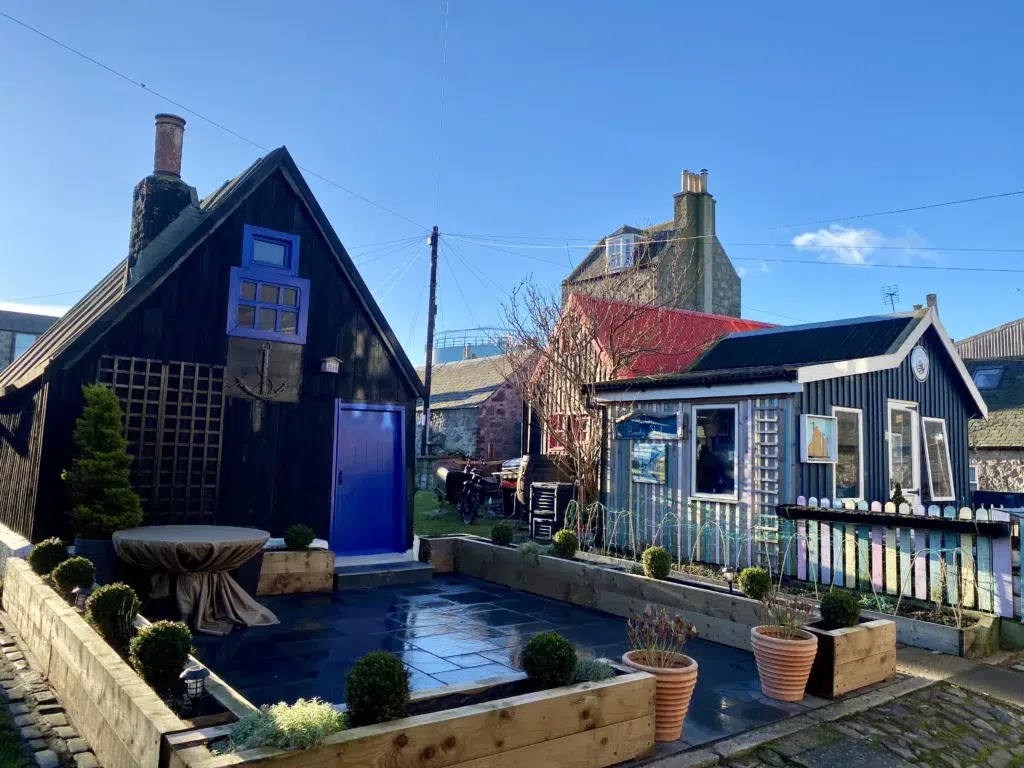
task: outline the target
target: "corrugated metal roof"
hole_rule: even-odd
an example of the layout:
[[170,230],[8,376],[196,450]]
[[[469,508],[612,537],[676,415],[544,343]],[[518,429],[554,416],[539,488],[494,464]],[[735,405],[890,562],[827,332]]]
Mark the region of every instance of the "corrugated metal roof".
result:
[[973,448],[1024,448],[1024,357],[970,360],[966,363],[972,376],[980,368],[998,368],[1002,370],[997,387],[982,389],[981,393],[989,408],[989,420],[972,420],[969,424],[969,445]]
[[[494,356],[432,365],[431,395],[431,410],[444,410],[478,406],[484,402],[507,380],[509,367],[506,359],[501,356]],[[416,371],[422,381],[425,373],[425,367],[419,367]]]
[[986,359],[1024,356],[1024,317],[958,341],[955,345],[959,353],[964,360]]
[[754,367],[807,365],[878,356],[890,353],[917,324],[923,315],[911,313],[892,316],[877,316],[798,326],[784,326],[768,329],[731,334],[709,349],[692,367],[691,371],[704,371]]

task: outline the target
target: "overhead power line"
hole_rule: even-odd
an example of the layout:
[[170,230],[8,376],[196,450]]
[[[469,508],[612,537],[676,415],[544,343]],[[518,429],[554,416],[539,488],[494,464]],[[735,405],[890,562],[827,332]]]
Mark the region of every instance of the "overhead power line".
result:
[[79,294],[85,293],[90,289],[79,289],[81,290],[76,290],[54,293],[6,299],[0,299],[0,303],[10,303],[22,301],[27,301],[37,299]]
[[[266,153],[271,149],[169,97],[153,89],[124,73],[55,38],[35,27],[18,19],[6,12],[0,10],[1,16],[70,52],[113,75],[148,92],[194,117],[235,137]],[[308,167],[299,165],[300,170],[365,202],[421,229],[428,229],[421,224],[339,183]]]
[[801,264],[858,268],[874,268],[913,269],[935,271],[973,272],[992,273],[1024,273],[1024,269],[985,267],[969,267],[926,265],[890,264],[874,262],[851,262],[816,260],[780,259],[753,257],[741,257],[729,256],[731,261],[744,261],[774,263]]

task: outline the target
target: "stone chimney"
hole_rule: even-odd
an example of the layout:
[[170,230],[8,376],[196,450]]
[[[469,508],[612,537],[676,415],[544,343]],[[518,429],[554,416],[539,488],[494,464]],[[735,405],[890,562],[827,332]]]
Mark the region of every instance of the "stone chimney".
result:
[[141,180],[134,189],[128,261],[128,287],[138,281],[149,270],[139,263],[139,254],[184,210],[197,202],[195,190],[188,186],[180,177],[185,120],[175,115],[161,113],[156,115],[154,165],[153,173]]
[[932,293],[926,295],[926,303],[927,307],[934,310],[935,314],[938,314],[937,294]]
[[714,275],[712,254],[715,236],[715,200],[708,192],[708,169],[703,169],[698,173],[683,170],[681,176],[681,192],[674,194],[674,228],[682,237],[692,239],[693,249],[685,249],[689,257],[684,267],[689,274],[686,281],[694,283],[692,308],[703,312],[714,313],[713,296]]

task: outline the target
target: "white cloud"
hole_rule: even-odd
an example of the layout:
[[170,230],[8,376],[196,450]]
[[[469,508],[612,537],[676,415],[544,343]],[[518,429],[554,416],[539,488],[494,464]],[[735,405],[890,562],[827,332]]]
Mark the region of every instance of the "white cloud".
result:
[[26,304],[14,302],[0,302],[0,310],[5,311],[52,316],[60,316],[67,312],[70,308],[69,306]]
[[739,277],[742,278],[746,276],[747,272],[746,268],[742,266],[737,266],[736,271]]
[[772,270],[768,263],[764,261],[760,261],[760,271],[763,273],[770,273]]
[[833,225],[813,232],[805,232],[793,238],[792,243],[799,249],[806,249],[820,252],[823,260],[828,259],[847,264],[864,264],[869,254],[882,249],[891,260],[906,261],[912,256],[920,258],[933,258],[935,253],[925,249],[923,239],[910,229],[902,236],[888,236],[876,230],[844,227],[840,225]]

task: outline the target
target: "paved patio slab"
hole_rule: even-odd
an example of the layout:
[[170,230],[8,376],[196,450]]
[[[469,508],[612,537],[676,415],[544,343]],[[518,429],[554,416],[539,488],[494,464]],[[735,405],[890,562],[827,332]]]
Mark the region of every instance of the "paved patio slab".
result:
[[[555,630],[572,640],[581,654],[618,659],[627,649],[624,619],[454,574],[436,577],[430,585],[390,587],[323,594],[268,597],[260,600],[280,618],[280,625],[239,630],[226,637],[195,636],[198,657],[255,705],[317,696],[337,704],[344,700],[344,676],[359,657],[375,649],[390,650],[402,657],[410,671],[414,690],[520,674],[518,655],[527,639],[543,631]],[[808,698],[803,704],[783,704],[763,697],[752,653],[699,639],[687,645],[687,651],[700,665],[699,677],[679,748],[703,744],[810,711],[821,702]]]

